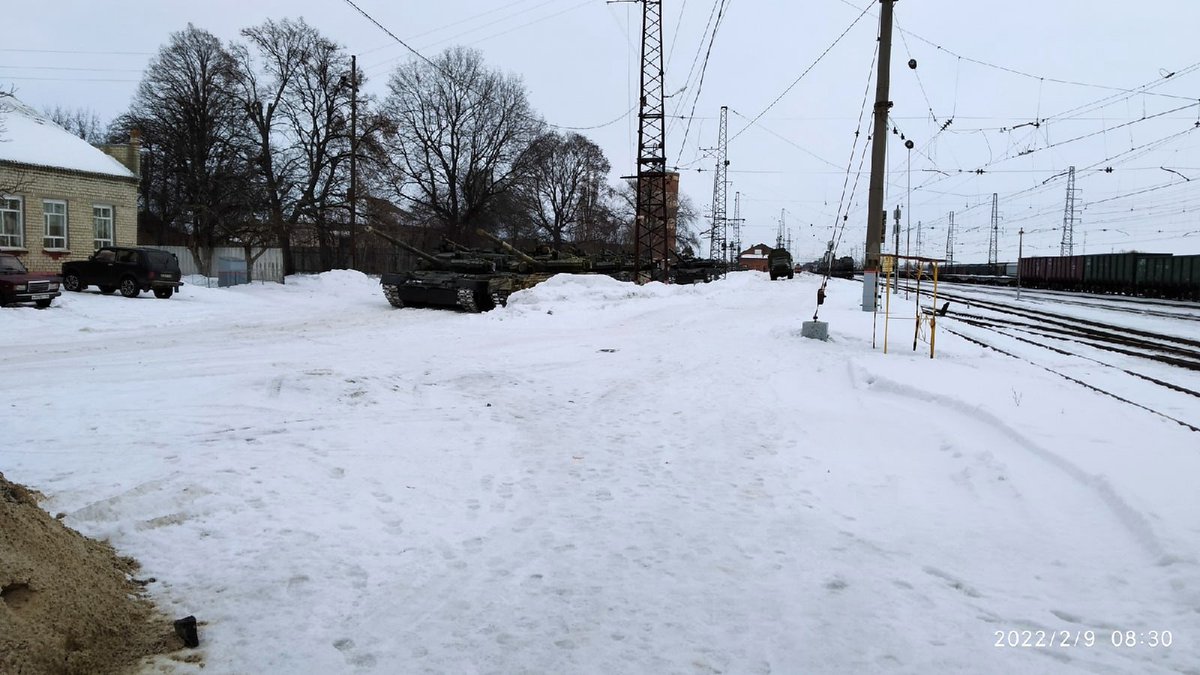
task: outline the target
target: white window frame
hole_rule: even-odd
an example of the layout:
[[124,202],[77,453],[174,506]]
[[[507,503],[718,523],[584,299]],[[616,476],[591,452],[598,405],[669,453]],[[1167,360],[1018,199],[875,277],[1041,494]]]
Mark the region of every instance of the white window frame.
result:
[[[44,225],[43,248],[49,250],[67,250],[69,244],[68,239],[69,226],[68,221],[68,209],[66,200],[50,199],[43,199],[43,217]],[[61,216],[61,235],[51,234],[51,223],[52,217]],[[49,206],[61,206],[61,213],[50,212]]]
[[[93,222],[94,250],[98,250],[105,246],[115,246],[115,210],[113,206],[109,204],[93,204]],[[100,210],[107,210],[107,217],[103,216],[96,213]],[[101,231],[104,227],[108,228],[106,233]],[[107,237],[101,236],[107,233]]]
[[[0,194],[0,248],[24,249],[24,232],[23,211],[24,201],[22,197],[14,195]],[[6,214],[16,214],[16,232],[9,232],[2,230]],[[15,210],[9,207],[10,200],[18,203]]]

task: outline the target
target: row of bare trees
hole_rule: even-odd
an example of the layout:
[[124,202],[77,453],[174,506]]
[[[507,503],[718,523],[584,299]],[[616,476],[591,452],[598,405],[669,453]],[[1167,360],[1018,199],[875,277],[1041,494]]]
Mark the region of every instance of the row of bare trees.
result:
[[[282,19],[242,30],[238,41],[227,44],[195,25],[173,34],[150,63],[128,111],[108,127],[110,142],[139,129],[143,143],[141,206],[149,230],[183,236],[202,267],[208,251],[218,244],[241,243],[250,259],[266,245],[282,248],[286,273],[294,273],[293,246],[316,246],[323,270],[336,265],[335,254],[350,237],[350,158],[356,159],[358,220],[386,229],[423,228],[425,241],[442,236],[470,244],[476,226],[525,243],[535,240],[561,247],[569,243],[586,249],[623,248],[630,241],[634,199],[631,185],[609,185],[610,163],[600,148],[582,134],[556,131],[532,109],[521,78],[488,67],[479,51],[455,46],[429,59],[413,59],[392,70],[383,100],[360,94],[365,76],[353,71],[348,53],[301,19]],[[82,111],[59,111],[52,114],[82,136],[94,135],[97,122]],[[679,218],[682,235],[696,219],[695,210],[685,199]],[[352,102],[357,104],[355,124],[351,123]]]

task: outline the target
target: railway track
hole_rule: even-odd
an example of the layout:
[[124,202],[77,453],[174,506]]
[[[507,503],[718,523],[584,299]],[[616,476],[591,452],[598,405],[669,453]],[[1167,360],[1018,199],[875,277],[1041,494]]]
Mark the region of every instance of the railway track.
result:
[[[1101,309],[1151,317],[1200,322],[1200,305],[1183,301],[1158,300],[1109,295],[1090,296],[1062,291],[1052,291],[1040,289],[1023,289],[1024,294],[1041,302],[1051,302],[1055,304],[1077,306],[1092,309]],[[998,289],[986,286],[971,286],[970,290],[975,293],[1012,297],[1013,293],[1012,289]]]
[[[951,309],[943,316],[967,326],[1063,355],[1071,356],[1179,394],[1200,399],[1198,387],[1182,385],[1089,355],[1087,350],[1096,350],[1200,373],[1200,340],[1127,327],[1117,327],[1098,321],[968,296],[939,289],[937,301],[950,301]],[[975,344],[1024,361],[1092,390],[1167,419],[1200,434],[1200,425],[1178,418],[1105,388],[1059,371],[1016,353],[969,331],[953,328],[942,322],[941,329]],[[953,309],[955,304],[985,312],[989,314]],[[921,293],[932,297],[928,289],[922,288]]]

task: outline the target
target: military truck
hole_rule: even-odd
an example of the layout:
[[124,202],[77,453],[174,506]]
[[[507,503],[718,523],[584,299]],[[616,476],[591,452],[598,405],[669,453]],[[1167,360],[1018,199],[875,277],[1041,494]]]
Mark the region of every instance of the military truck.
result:
[[782,277],[786,277],[790,279],[794,277],[794,264],[792,256],[785,248],[780,247],[772,249],[767,257],[768,270],[772,281]]

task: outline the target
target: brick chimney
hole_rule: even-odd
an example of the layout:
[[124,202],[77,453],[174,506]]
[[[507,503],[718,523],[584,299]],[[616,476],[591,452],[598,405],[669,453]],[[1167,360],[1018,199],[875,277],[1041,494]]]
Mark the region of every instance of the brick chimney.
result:
[[140,178],[140,155],[142,143],[140,130],[135,128],[130,130],[130,140],[128,144],[103,144],[96,147],[118,161],[128,169],[136,176]]

